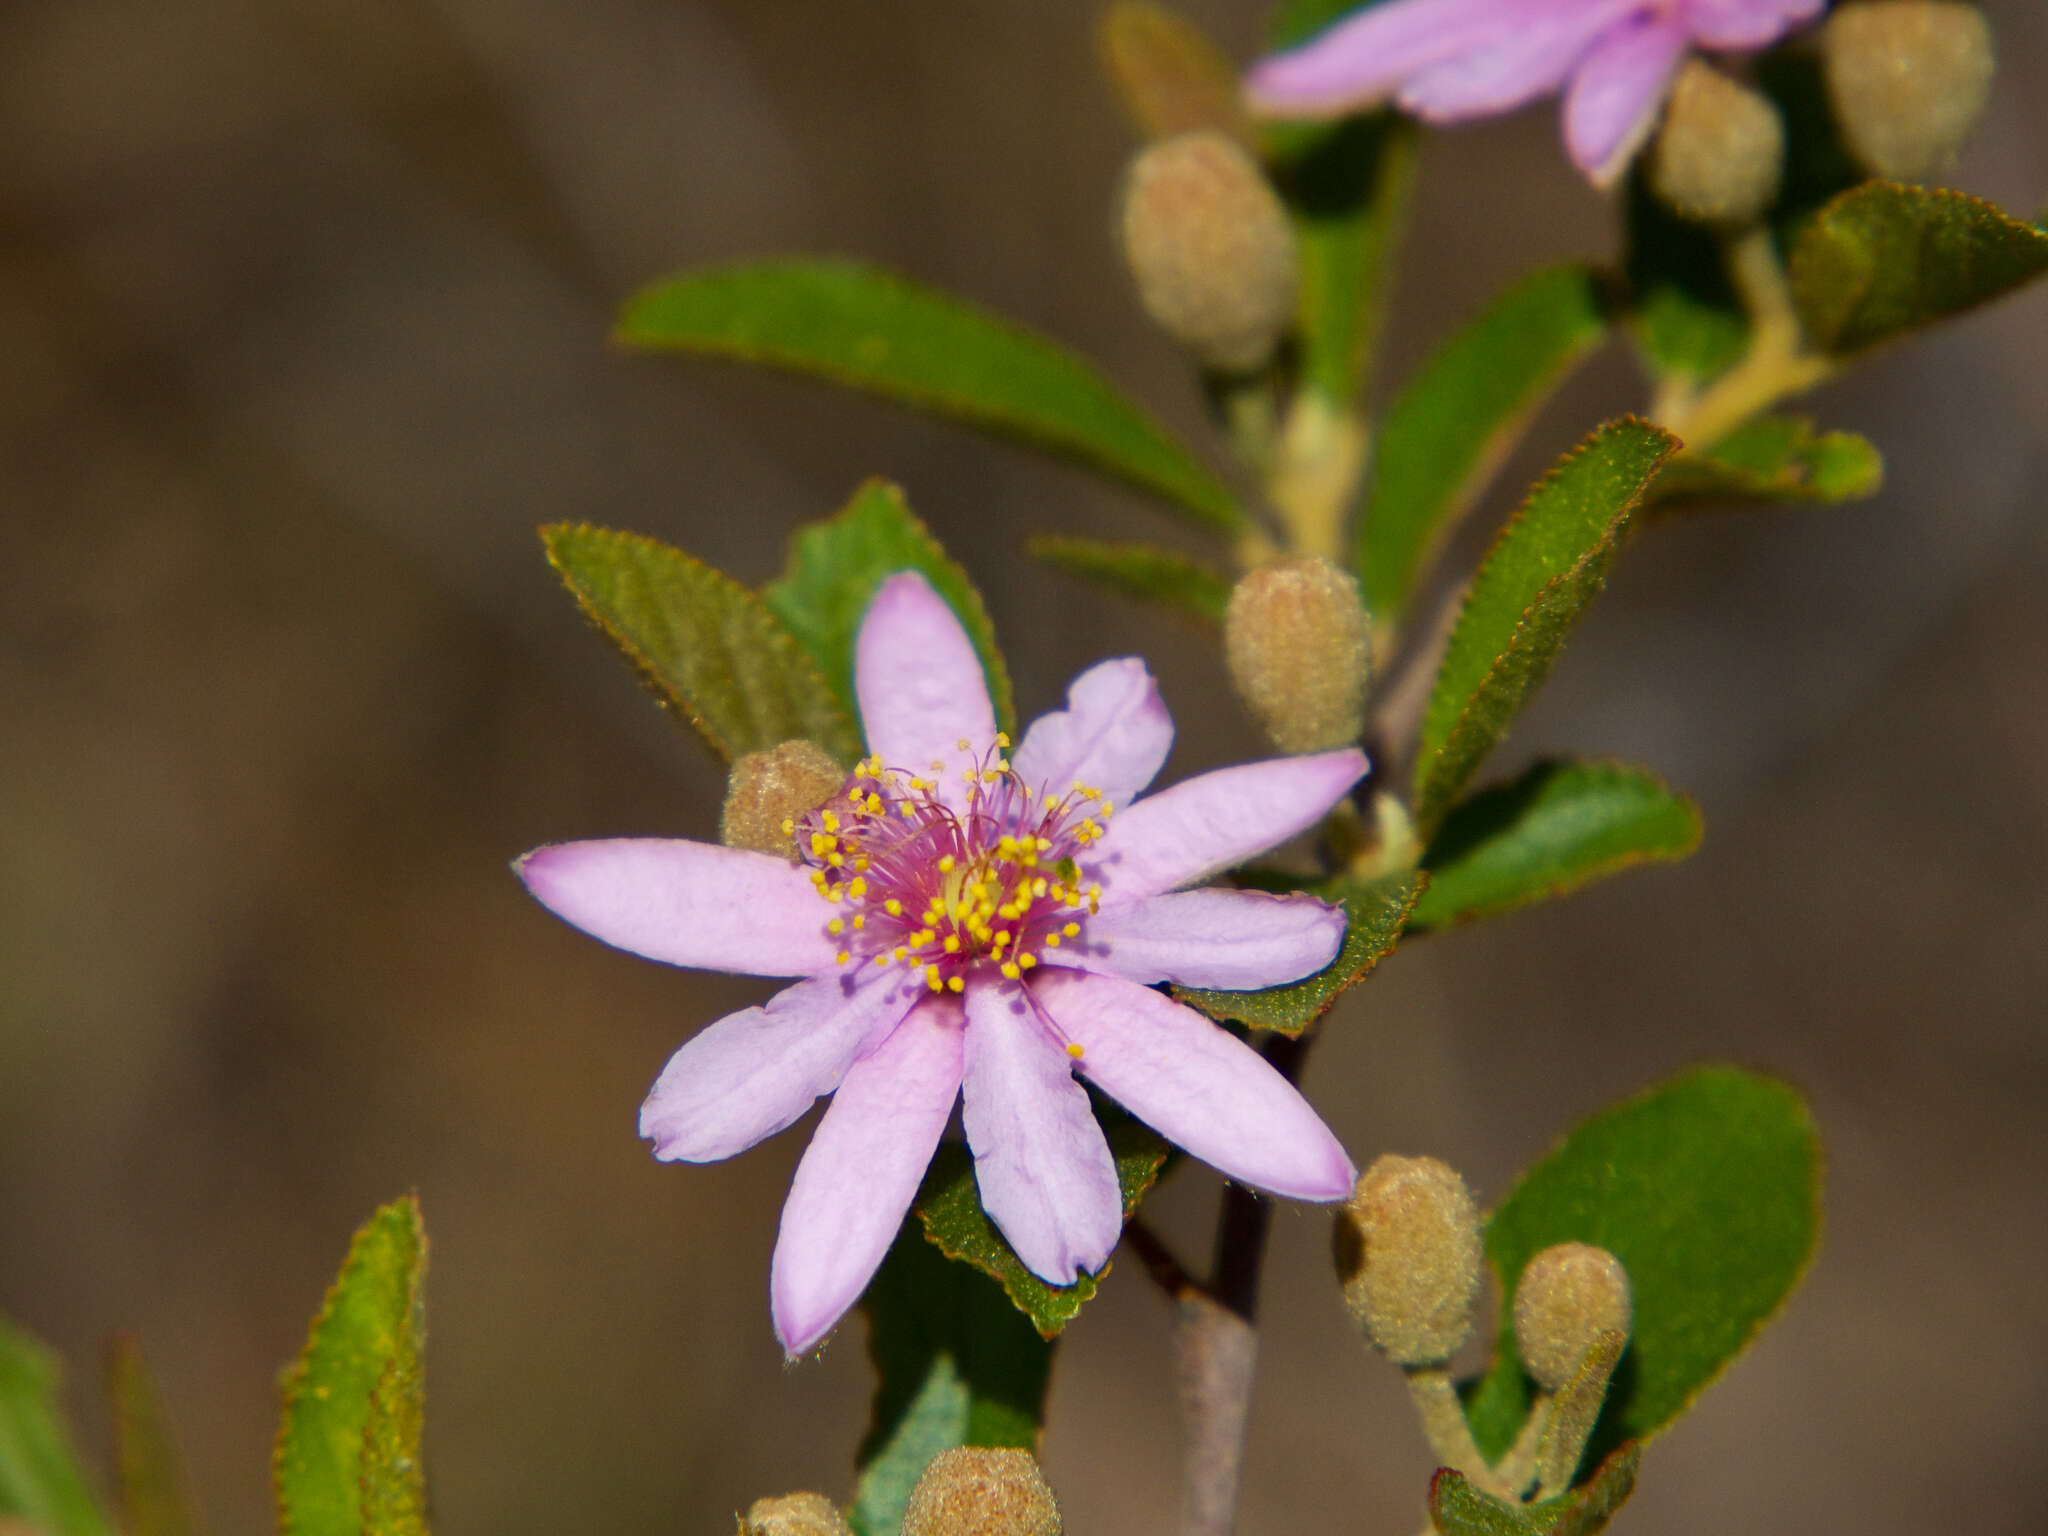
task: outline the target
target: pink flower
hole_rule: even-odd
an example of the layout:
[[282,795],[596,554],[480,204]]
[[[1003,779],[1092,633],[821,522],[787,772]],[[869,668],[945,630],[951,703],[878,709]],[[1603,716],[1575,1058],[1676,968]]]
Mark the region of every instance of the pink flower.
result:
[[1448,122],[1505,113],[1551,93],[1563,93],[1564,139],[1573,162],[1599,186],[1613,183],[1653,128],[1668,88],[1688,45],[1727,52],[1758,50],[1822,13],[1827,0],[1388,0],[1355,12],[1306,44],[1266,59],[1251,70],[1246,91],[1255,112],[1282,117],[1333,117],[1390,99],[1429,122]]
[[1355,749],[1270,761],[1207,773],[1131,805],[1166,759],[1174,726],[1142,662],[1105,661],[1074,681],[1065,709],[1039,718],[1007,757],[972,644],[950,609],[918,574],[903,573],[885,582],[866,613],[856,644],[856,691],[873,756],[856,767],[840,795],[796,827],[805,861],[683,840],[619,839],[543,846],[517,862],[528,889],[557,915],[610,944],[670,964],[803,980],[699,1032],[667,1064],[641,1110],[640,1128],[662,1160],[715,1161],[737,1154],[796,1121],[820,1095],[834,1095],[793,1178],[771,1268],[776,1333],[792,1357],[815,1346],[862,1293],[888,1249],[960,1096],[982,1203],[1026,1266],[1055,1285],[1102,1268],[1121,1232],[1122,1206],[1114,1164],[1077,1073],[1189,1152],[1244,1183],[1288,1197],[1330,1202],[1350,1193],[1354,1166],[1302,1096],[1246,1044],[1151,987],[1162,981],[1244,990],[1289,982],[1327,967],[1342,943],[1343,912],[1310,897],[1187,888],[1315,824],[1365,770]]

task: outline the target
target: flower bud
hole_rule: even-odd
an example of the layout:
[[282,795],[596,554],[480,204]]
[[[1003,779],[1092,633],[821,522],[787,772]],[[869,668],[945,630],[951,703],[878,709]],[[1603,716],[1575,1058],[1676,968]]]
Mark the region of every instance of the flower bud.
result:
[[1776,198],[1784,165],[1785,131],[1778,110],[1765,96],[1694,57],[1683,64],[1671,89],[1662,123],[1646,164],[1650,185],[1661,199],[1689,219],[1708,224],[1745,225],[1757,219]]
[[1367,618],[1356,579],[1320,556],[1280,562],[1252,571],[1235,585],[1225,614],[1225,652],[1229,673],[1241,700],[1281,752],[1299,754],[1340,747],[1356,741],[1363,732],[1365,693],[1370,680],[1370,647]]
[[1336,1222],[1335,1256],[1348,1310],[1378,1349],[1404,1368],[1440,1364],[1456,1352],[1469,1336],[1481,1262],[1481,1229],[1477,1210],[1461,1175],[1436,1158],[1389,1155],[1378,1158],[1359,1180]]
[[933,1460],[911,1492],[901,1523],[901,1536],[1061,1536],[1062,1520],[1056,1499],[1031,1453],[1020,1449],[959,1447],[945,1451]]
[[850,1529],[837,1507],[825,1496],[811,1492],[798,1492],[783,1496],[758,1499],[739,1521],[738,1536],[851,1536]]
[[1943,0],[1871,0],[1838,8],[1829,16],[1823,38],[1824,67],[1835,114],[1847,146],[1872,174],[1890,179],[1917,180],[1945,166],[1965,139],[1986,102],[1994,69],[1994,51],[1988,24],[1976,6]]
[[720,837],[723,844],[794,858],[797,852],[791,835],[794,820],[833,797],[845,779],[844,771],[820,748],[808,740],[791,740],[766,751],[744,754],[733,763],[721,816]]
[[1251,372],[1266,363],[1295,316],[1297,266],[1293,231],[1281,202],[1251,155],[1229,135],[1213,130],[1199,130],[1161,141],[1143,150],[1131,164],[1124,188],[1121,224],[1122,246],[1144,308],[1156,323],[1210,367],[1229,372]]
[[1627,1336],[1632,1326],[1632,1297],[1627,1273],[1618,1259],[1602,1248],[1577,1242],[1555,1245],[1535,1255],[1526,1265],[1517,1284],[1514,1301],[1514,1326],[1518,1351],[1531,1377],[1546,1391],[1556,1392],[1572,1380],[1591,1347],[1607,1332]]

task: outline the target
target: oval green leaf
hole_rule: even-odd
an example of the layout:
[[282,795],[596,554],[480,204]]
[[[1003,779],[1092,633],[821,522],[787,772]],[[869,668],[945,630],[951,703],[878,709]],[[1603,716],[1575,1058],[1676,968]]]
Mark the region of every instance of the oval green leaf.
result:
[[[1599,1456],[1628,1440],[1647,1440],[1661,1431],[1739,1355],[1795,1288],[1811,1261],[1820,1221],[1821,1150],[1808,1107],[1797,1091],[1781,1081],[1731,1066],[1695,1068],[1581,1124],[1520,1181],[1488,1221],[1487,1256],[1508,1299],[1528,1259],[1551,1245],[1574,1240],[1604,1247],[1620,1258],[1630,1277],[1635,1307],[1634,1333],[1611,1387],[1588,1454]],[[1509,1445],[1527,1415],[1530,1389],[1514,1347],[1511,1306],[1505,1306],[1494,1366],[1468,1398],[1467,1412],[1481,1452],[1496,1457]]]
[[1496,539],[1468,591],[1436,678],[1423,723],[1415,771],[1414,820],[1423,836],[1430,836],[1465,782],[1508,728],[1529,694],[1540,684],[1582,613],[1601,588],[1622,535],[1662,464],[1679,446],[1672,434],[1633,417],[1601,427],[1539,482]]
[[1537,763],[1512,782],[1487,788],[1463,800],[1448,813],[1421,860],[1430,880],[1409,921],[1411,930],[1426,931],[1560,897],[1635,865],[1680,860],[1696,850],[1704,830],[1697,805],[1645,770],[1609,762],[1552,759]]
[[839,261],[783,260],[682,274],[646,289],[628,302],[614,334],[619,343],[635,349],[722,356],[808,374],[961,420],[1081,460],[1174,503],[1204,524],[1230,532],[1244,526],[1244,514],[1232,494],[1188,450],[1084,360],[1040,336],[969,304],[872,268]]
[[50,1536],[108,1536],[112,1529],[80,1464],[61,1406],[61,1370],[53,1352],[0,1318],[0,1515],[17,1519]]
[[633,665],[668,710],[693,725],[725,760],[799,738],[808,738],[845,764],[859,758],[862,747],[850,713],[796,640],[757,595],[702,561],[652,538],[581,524],[553,524],[541,530],[549,559],[587,616]]
[[1880,451],[1864,437],[1851,432],[1817,432],[1809,419],[1793,416],[1773,415],[1754,418],[1705,450],[1681,452],[1659,475],[1644,511],[1646,515],[1734,507],[1749,503],[1833,503],[1868,498],[1882,487],[1884,467]]

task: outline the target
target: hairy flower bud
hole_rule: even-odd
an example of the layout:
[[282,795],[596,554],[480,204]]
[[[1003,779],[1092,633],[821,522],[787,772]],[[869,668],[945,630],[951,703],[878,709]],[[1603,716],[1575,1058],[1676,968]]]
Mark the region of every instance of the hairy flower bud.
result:
[[723,844],[794,858],[798,853],[792,835],[795,821],[833,796],[846,778],[843,770],[820,748],[808,740],[791,740],[763,752],[744,754],[733,763],[721,816],[720,837]]
[[762,1498],[756,1501],[739,1521],[738,1536],[850,1536],[850,1529],[836,1505],[823,1495],[811,1492],[799,1492],[777,1497]]
[[1246,373],[1264,365],[1293,319],[1298,270],[1293,232],[1283,206],[1255,160],[1238,142],[1220,131],[1200,130],[1169,138],[1144,149],[1131,164],[1124,188],[1121,222],[1122,246],[1143,306],[1154,321],[1211,368]]
[[1577,1242],[1556,1245],[1539,1252],[1526,1265],[1516,1287],[1513,1311],[1517,1348],[1531,1377],[1546,1391],[1558,1391],[1572,1380],[1589,1350],[1605,1333],[1629,1334],[1632,1324],[1632,1295],[1627,1273],[1618,1258],[1602,1248]]
[[1380,1156],[1362,1176],[1336,1221],[1335,1256],[1348,1310],[1374,1344],[1395,1363],[1408,1367],[1436,1365],[1448,1359],[1468,1338],[1481,1265],[1481,1229],[1477,1209],[1460,1174],[1435,1158],[1388,1155]]
[[926,1470],[910,1494],[901,1525],[902,1536],[1061,1536],[1062,1522],[1058,1504],[1033,1455],[1021,1449],[959,1447],[942,1452]]
[[1873,175],[1915,181],[1943,167],[1959,148],[1986,103],[1994,68],[1993,42],[1985,18],[1976,6],[1944,0],[1870,0],[1837,8],[1828,18],[1823,41],[1825,72],[1836,117],[1848,147]]
[[1689,219],[1709,224],[1742,225],[1755,221],[1775,200],[1783,171],[1785,142],[1784,125],[1775,106],[1763,95],[1695,57],[1686,61],[1674,81],[1660,128],[1646,164],[1650,185],[1660,198]]
[[1236,584],[1224,616],[1227,667],[1238,694],[1273,743],[1284,753],[1303,755],[1356,742],[1364,727],[1364,700],[1371,673],[1368,623],[1357,580],[1324,558],[1313,557],[1276,563],[1253,571]]

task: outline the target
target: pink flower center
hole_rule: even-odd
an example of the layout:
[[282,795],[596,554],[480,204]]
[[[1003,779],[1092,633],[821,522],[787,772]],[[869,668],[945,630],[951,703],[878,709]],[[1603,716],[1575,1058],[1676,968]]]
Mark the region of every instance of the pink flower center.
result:
[[1058,793],[1023,783],[1003,754],[1009,738],[998,735],[996,747],[980,765],[966,770],[965,806],[958,811],[938,798],[936,781],[869,759],[857,764],[839,797],[788,824],[821,897],[835,909],[825,928],[840,941],[839,964],[905,965],[934,992],[965,990],[968,968],[985,962],[1013,981],[1040,963],[1040,954],[1080,935],[1082,920],[1098,908],[1102,887],[1082,879],[1076,858],[1101,836],[1114,809],[1099,790],[1077,782]]

